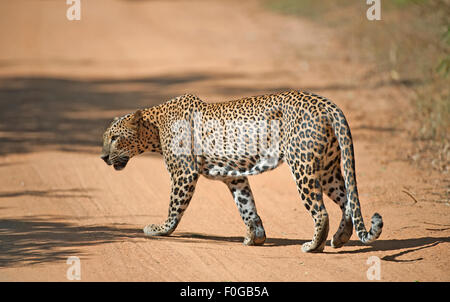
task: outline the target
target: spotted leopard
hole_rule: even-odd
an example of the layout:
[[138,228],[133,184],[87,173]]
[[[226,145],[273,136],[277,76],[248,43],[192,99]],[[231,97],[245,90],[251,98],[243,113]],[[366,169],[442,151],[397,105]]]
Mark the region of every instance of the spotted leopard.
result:
[[329,218],[323,202],[324,193],[342,209],[341,222],[331,241],[331,247],[339,248],[349,241],[354,227],[360,241],[367,244],[372,242],[380,236],[383,226],[382,217],[376,212],[372,217],[370,230],[366,231],[361,212],[356,181],[353,143],[349,126],[342,111],[328,99],[311,93],[295,91],[255,96],[221,103],[206,103],[194,95],[186,94],[150,108],[142,109],[114,120],[103,135],[102,159],[117,170],[123,169],[131,157],[147,151],[161,153],[171,178],[171,191],[168,217],[164,223],[147,225],[143,232],[149,236],[169,235],[175,230],[191,200],[200,175],[222,181],[229,188],[247,229],[244,245],[261,245],[265,242],[266,236],[262,221],[257,212],[248,177],[277,168],[283,161],[289,166],[302,201],[314,220],[314,234],[312,240],[302,245],[303,252],[323,252],[329,229]]

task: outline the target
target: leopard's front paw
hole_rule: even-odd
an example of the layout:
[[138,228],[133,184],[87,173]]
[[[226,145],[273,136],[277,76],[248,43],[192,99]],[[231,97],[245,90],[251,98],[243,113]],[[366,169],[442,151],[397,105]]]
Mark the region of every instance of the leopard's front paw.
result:
[[243,243],[244,245],[253,246],[259,245],[263,245],[266,239],[266,238],[265,234],[263,234],[259,236],[251,236],[247,235],[244,240]]
[[160,225],[161,224],[148,224],[143,230],[146,236],[163,236],[168,235],[172,232],[167,231],[164,224]]
[[250,246],[257,245],[263,245],[266,239],[265,229],[263,228],[262,221],[259,219],[256,220],[251,222],[250,221],[247,230],[247,234],[244,240],[243,244],[246,245]]

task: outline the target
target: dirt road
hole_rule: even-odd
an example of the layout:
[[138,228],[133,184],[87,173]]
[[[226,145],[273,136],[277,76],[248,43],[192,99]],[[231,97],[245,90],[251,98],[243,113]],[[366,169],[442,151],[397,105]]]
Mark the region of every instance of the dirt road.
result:
[[[65,1],[17,1],[0,2],[0,281],[67,281],[67,257],[76,256],[81,259],[81,281],[367,281],[368,257],[375,256],[380,259],[380,276],[382,281],[450,281],[450,210],[448,200],[440,200],[436,192],[449,185],[438,173],[415,168],[407,159],[410,143],[406,136],[409,124],[397,112],[409,110],[407,88],[363,78],[370,68],[354,59],[357,53],[330,28],[323,28],[306,20],[278,15],[265,9],[256,1],[82,1],[81,21],[67,21]],[[328,241],[323,254],[301,253],[301,244],[312,239],[313,223],[301,202],[287,167],[250,178],[259,212],[269,237],[263,247],[242,246],[245,229],[228,189],[221,183],[201,178],[190,206],[177,229],[170,237],[144,238],[142,229],[146,224],[164,222],[168,207],[169,177],[159,156],[144,155],[133,159],[124,171],[117,172],[99,160],[101,135],[111,118],[162,102],[186,92],[193,93],[206,101],[219,101],[263,93],[282,91],[290,88],[315,92],[331,99],[346,112],[354,136],[358,181],[363,215],[367,223],[375,210],[383,215],[385,227],[379,240],[366,247],[354,235],[347,246],[333,250]],[[340,220],[340,209],[327,199],[325,203],[331,219],[330,240]]]

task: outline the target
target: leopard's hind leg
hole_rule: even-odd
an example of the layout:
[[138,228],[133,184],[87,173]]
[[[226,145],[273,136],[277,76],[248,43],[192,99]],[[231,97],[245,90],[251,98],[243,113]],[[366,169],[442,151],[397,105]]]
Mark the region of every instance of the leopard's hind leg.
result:
[[326,133],[329,141],[329,143],[326,147],[325,151],[323,170],[322,168],[321,182],[324,193],[339,206],[342,212],[342,218],[337,231],[334,235],[331,241],[331,246],[335,248],[341,247],[348,242],[353,232],[353,225],[351,215],[346,215],[347,196],[344,181],[341,170],[341,150],[332,129],[328,128]]
[[305,207],[310,213],[314,222],[314,234],[312,240],[303,244],[302,249],[303,252],[322,252],[325,246],[329,230],[329,218],[323,200],[323,190],[321,182],[321,178],[323,169],[323,160],[325,156],[326,142],[323,138],[320,142],[317,137],[325,137],[327,129],[327,122],[325,118],[320,116],[313,116],[309,113],[305,111],[301,117],[291,124],[299,126],[290,129],[291,134],[285,146],[285,161],[289,166],[296,182],[297,188]]
[[322,179],[322,184],[324,193],[340,207],[342,211],[342,218],[337,231],[334,235],[331,241],[331,246],[335,248],[339,248],[348,242],[353,232],[353,225],[352,220],[350,215],[346,215],[345,209],[347,202],[347,198],[345,188],[344,180],[341,173],[340,162],[340,156],[338,156],[335,161],[334,165],[327,171],[323,174]]
[[323,202],[322,193],[322,187],[320,181],[320,171],[314,162],[318,162],[313,159],[312,162],[307,163],[296,160],[289,162],[290,167],[297,185],[297,188],[305,207],[310,213],[314,221],[314,233],[312,241],[302,244],[302,252],[322,252],[325,246],[325,245],[329,230],[329,218]]

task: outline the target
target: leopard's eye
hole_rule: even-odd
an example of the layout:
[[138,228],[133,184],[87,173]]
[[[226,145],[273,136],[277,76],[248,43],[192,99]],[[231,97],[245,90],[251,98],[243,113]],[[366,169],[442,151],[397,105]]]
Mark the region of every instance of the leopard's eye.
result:
[[118,139],[119,136],[117,135],[113,135],[111,138],[111,143]]

